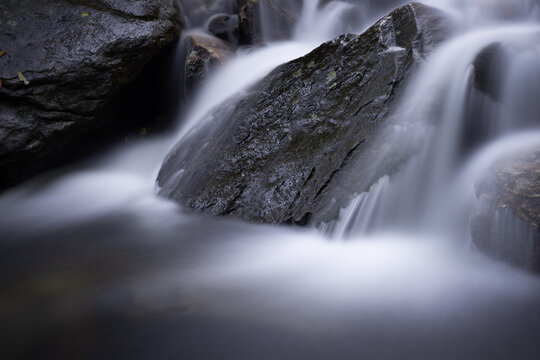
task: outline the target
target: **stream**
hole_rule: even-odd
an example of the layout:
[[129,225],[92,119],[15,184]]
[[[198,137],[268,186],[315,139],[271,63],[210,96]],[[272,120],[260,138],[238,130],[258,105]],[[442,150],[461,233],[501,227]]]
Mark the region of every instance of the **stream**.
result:
[[[469,219],[476,203],[475,185],[497,158],[540,144],[538,95],[540,91],[540,7],[533,1],[425,1],[455,16],[455,35],[436,49],[416,71],[391,121],[378,135],[414,155],[398,172],[381,177],[366,193],[357,194],[343,206],[338,220],[309,227],[259,225],[225,217],[207,217],[157,196],[156,176],[170,148],[213,118],[205,116],[218,105],[235,99],[277,66],[304,55],[343,32],[361,33],[389,9],[373,8],[363,20],[343,27],[352,5],[339,1],[320,7],[317,0],[304,0],[304,8],[291,40],[270,43],[254,50],[241,50],[206,81],[186,107],[178,109],[177,124],[168,133],[121,145],[86,161],[39,176],[0,195],[0,318],[2,322],[0,358],[7,359],[382,359],[540,359],[540,277],[490,258],[475,249],[468,235]],[[498,103],[479,93],[471,82],[471,65],[480,51],[494,42],[519,50],[505,65],[504,90]],[[496,119],[475,135],[467,129],[470,101],[476,101],[474,117]],[[390,155],[394,148],[377,149],[378,160]]]

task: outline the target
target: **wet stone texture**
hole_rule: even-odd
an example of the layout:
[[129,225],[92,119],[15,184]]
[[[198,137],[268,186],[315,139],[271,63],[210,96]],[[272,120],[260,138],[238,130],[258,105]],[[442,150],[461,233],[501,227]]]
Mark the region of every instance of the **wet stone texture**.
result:
[[177,144],[164,163],[158,178],[161,194],[187,206],[212,215],[230,215],[256,222],[304,224],[311,221],[323,221],[337,214],[337,209],[332,213],[321,209],[341,203],[328,196],[334,180],[353,158],[360,156],[371,136],[389,114],[413,68],[431,48],[443,38],[445,18],[439,11],[414,2],[394,11],[361,35],[343,35],[322,45],[307,55],[277,68],[236,103],[231,102],[215,111],[203,125]]
[[187,94],[191,94],[196,87],[206,78],[209,73],[223,63],[234,54],[234,49],[227,43],[219,38],[207,35],[202,35],[192,34],[185,37],[186,54],[185,65],[185,90]]
[[536,271],[540,271],[540,147],[529,152],[508,157],[497,162],[493,165],[489,176],[477,185],[478,205],[471,221],[471,229],[473,241],[477,248],[488,254],[506,261],[515,265]]
[[0,91],[0,188],[15,184],[64,157],[70,145],[76,142],[79,136],[92,132],[111,119],[112,108],[106,109],[121,87],[132,82],[141,69],[163,48],[178,38],[180,28],[178,12],[172,0],[104,1],[71,0],[1,0],[0,5],[0,51],[7,51],[0,59],[0,77],[2,84]]

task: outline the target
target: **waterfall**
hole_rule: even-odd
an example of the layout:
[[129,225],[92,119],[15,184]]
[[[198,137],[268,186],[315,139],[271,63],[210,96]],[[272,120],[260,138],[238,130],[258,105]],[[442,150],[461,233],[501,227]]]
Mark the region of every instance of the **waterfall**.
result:
[[[324,224],[323,231],[330,231],[335,237],[394,229],[451,233],[458,238],[465,238],[474,195],[474,187],[481,173],[474,178],[468,177],[468,184],[458,180],[475,153],[492,142],[525,129],[539,128],[540,111],[534,94],[538,94],[540,66],[539,50],[540,26],[534,25],[509,25],[469,31],[441,46],[425,63],[408,89],[389,126],[382,130],[374,143],[393,143],[392,147],[382,149],[373,161],[377,163],[397,152],[410,154],[410,160],[396,173],[382,179],[367,192],[356,197],[343,212],[336,224]],[[501,142],[502,151],[508,153],[540,142],[540,135],[534,132],[524,133],[522,141]],[[497,63],[497,54],[489,54],[495,65],[489,66],[481,61],[482,52],[494,50],[509,49]],[[485,162],[480,165],[486,171],[495,159]],[[462,200],[464,192],[468,197],[467,201]]]
[[[520,130],[538,127],[539,102],[535,98],[540,90],[538,28],[538,1],[526,0],[513,2],[478,0],[465,2],[457,0],[433,0],[426,3],[443,8],[456,16],[456,26],[461,34],[445,43],[430,56],[418,70],[399,107],[373,143],[385,145],[372,149],[377,155],[372,159],[373,174],[382,172],[377,167],[397,152],[410,159],[396,172],[388,174],[359,190],[360,194],[344,207],[340,220],[322,226],[322,230],[338,238],[391,229],[432,229],[436,232],[458,231],[457,238],[463,238],[470,209],[473,179],[465,187],[467,209],[453,205],[460,191],[457,180],[476,153],[489,143]],[[184,110],[179,112],[177,128],[168,134],[114,149],[91,163],[61,176],[37,197],[32,196],[35,184],[17,189],[0,198],[0,207],[20,210],[10,212],[0,222],[7,223],[27,221],[21,214],[33,214],[32,219],[41,216],[64,218],[63,210],[50,211],[51,208],[73,209],[84,216],[123,205],[129,199],[153,199],[152,204],[163,201],[155,197],[155,178],[163,159],[175,143],[213,119],[212,111],[224,103],[233,104],[246,91],[278,65],[304,55],[317,46],[343,32],[359,32],[372,23],[373,17],[404,1],[366,2],[304,0],[291,38],[283,41],[271,41],[264,46],[238,50],[236,55],[211,74]],[[478,90],[475,60],[490,46],[501,53],[501,60],[484,72],[486,89]],[[80,208],[79,204],[88,198],[95,206],[90,209]],[[95,187],[96,183],[107,183],[108,187]],[[61,207],[57,202],[62,192]]]
[[[302,56],[343,32],[359,33],[404,0],[303,0],[301,8],[295,8],[295,26],[289,38],[279,40],[272,35],[273,20],[267,7],[273,0],[259,0],[264,44],[236,49],[235,54],[207,77],[185,105],[178,99],[176,123],[166,134],[152,135],[121,144],[89,160],[36,177],[0,195],[0,313],[4,332],[0,358],[33,359],[277,359],[344,360],[371,359],[539,359],[540,285],[539,277],[492,259],[470,248],[471,218],[476,209],[489,208],[491,199],[477,195],[478,183],[490,175],[496,160],[540,145],[540,0],[422,0],[453,15],[455,32],[412,70],[412,76],[400,90],[392,112],[378,124],[374,134],[350,151],[340,168],[351,167],[314,187],[343,209],[337,220],[311,227],[255,224],[226,217],[204,216],[157,195],[156,177],[163,160],[176,143],[189,139],[195,151],[208,145],[196,132],[222,118],[224,108],[236,106],[258,82],[279,65]],[[510,254],[523,265],[537,266],[540,248],[537,229],[527,228],[509,208],[497,208],[489,227],[494,255]],[[200,32],[208,12],[219,13],[237,1],[179,0],[186,10],[194,9],[184,35]],[[353,177],[339,191],[347,192],[348,202],[332,199],[331,189],[342,177]],[[176,66],[168,74],[176,80],[184,54],[179,44]],[[323,82],[337,72],[322,65],[318,70]],[[158,6],[160,1],[140,1],[140,8]],[[91,12],[76,21],[94,21]],[[128,16],[125,21],[137,23],[139,18]],[[356,149],[367,153],[355,160]],[[176,180],[185,180],[179,168]],[[344,113],[355,110],[343,104]],[[278,167],[285,162],[276,155]],[[382,51],[405,51],[384,47]]]
[[[64,223],[71,219],[78,221],[120,211],[128,204],[146,217],[159,218],[164,210],[173,206],[156,195],[155,180],[163,160],[174,144],[206,122],[212,120],[211,111],[223,103],[234,103],[238,97],[277,66],[304,55],[324,42],[339,34],[341,30],[340,17],[324,16],[326,9],[318,6],[320,0],[305,0],[292,38],[281,41],[271,41],[265,45],[251,49],[241,49],[218,70],[212,73],[183,110],[178,110],[176,128],[164,135],[152,136],[131,144],[121,144],[89,162],[56,174],[37,179],[7,192],[0,199],[0,209],[9,209],[0,219],[0,226],[7,228],[14,226],[23,228],[26,223],[33,223],[35,228]],[[331,5],[337,14],[350,7],[348,3],[341,2]],[[182,46],[178,46],[176,61],[181,64]],[[311,30],[321,25],[321,21],[325,24],[320,30],[312,34]],[[187,31],[202,32],[199,27]],[[173,75],[178,72],[176,67],[170,70]]]
[[[271,42],[261,48],[241,51],[216,72],[197,93],[188,113],[184,115],[177,134],[173,137],[176,142],[200,126],[202,121],[211,121],[211,117],[205,117],[213,109],[232,97],[241,93],[262,78],[277,66],[304,55],[324,42],[344,32],[342,17],[353,8],[350,4],[343,2],[331,2],[321,9],[318,0],[304,0],[300,15],[291,39],[284,41]],[[358,30],[365,24],[357,20],[354,26],[349,24],[348,30],[355,26],[359,26]],[[270,23],[271,18],[267,18],[263,7],[261,17]],[[263,0],[262,4],[267,4]]]

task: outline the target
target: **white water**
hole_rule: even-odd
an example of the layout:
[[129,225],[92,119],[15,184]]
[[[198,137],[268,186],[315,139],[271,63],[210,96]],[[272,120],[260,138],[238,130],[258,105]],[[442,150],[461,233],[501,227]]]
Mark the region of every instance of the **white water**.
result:
[[[538,101],[522,94],[533,93],[538,89],[540,62],[529,59],[538,59],[538,47],[540,43],[540,25],[511,25],[470,31],[446,43],[432,55],[419,72],[409,88],[401,106],[397,109],[395,118],[387,128],[382,130],[374,144],[387,143],[392,145],[378,150],[377,156],[372,162],[384,164],[384,159],[403,153],[412,154],[408,164],[390,179],[383,178],[366,193],[360,194],[343,213],[342,218],[334,225],[325,225],[323,229],[336,228],[334,236],[340,238],[344,236],[344,229],[354,232],[363,233],[391,228],[412,231],[442,233],[454,232],[453,237],[466,238],[469,217],[475,200],[474,185],[499,156],[540,144],[540,132],[536,131],[514,134],[524,122],[538,129]],[[473,89],[474,59],[485,48],[492,43],[499,43],[516,50],[519,54],[510,59],[506,69],[501,69],[505,91],[499,104],[483,95],[480,114],[487,114],[488,125],[482,132],[490,141],[512,135],[511,139],[495,142],[482,151],[488,155],[474,157],[470,160],[471,154],[463,153],[463,137],[467,131],[467,121],[482,122],[478,115],[473,117],[467,116],[466,103]],[[469,161],[473,161],[476,170],[474,176],[464,176],[462,168],[470,168]],[[516,72],[528,73],[527,77],[517,77]],[[508,68],[508,78],[503,77]],[[373,173],[381,173],[376,167]],[[520,105],[516,107],[517,97]]]
[[[421,66],[391,124],[381,135],[391,147],[379,154],[381,159],[397,151],[416,155],[399,173],[386,175],[344,207],[340,220],[326,228],[336,240],[346,238],[351,241],[328,241],[328,237],[315,230],[250,225],[222,219],[202,219],[155,195],[155,179],[160,166],[170,147],[210,118],[205,116],[221,103],[233,99],[278,65],[302,55],[344,30],[339,20],[353,9],[350,4],[332,3],[318,11],[315,2],[308,0],[292,41],[271,44],[252,52],[241,52],[213,74],[180,117],[179,127],[168,136],[120,147],[94,161],[26,183],[0,196],[0,234],[4,242],[29,242],[28,252],[39,260],[41,253],[30,251],[43,240],[61,254],[63,246],[55,247],[56,236],[85,248],[95,241],[97,251],[135,268],[152,269],[111,287],[114,294],[126,292],[134,299],[129,311],[155,316],[170,315],[186,304],[195,308],[196,316],[215,321],[243,321],[242,325],[275,328],[293,338],[336,339],[335,349],[352,348],[343,358],[358,358],[355,347],[362,347],[369,358],[400,358],[406,353],[420,354],[414,358],[445,358],[432,349],[442,347],[448,358],[504,358],[514,349],[533,348],[535,344],[526,330],[540,328],[539,315],[528,306],[540,300],[538,279],[498,263],[470,250],[466,245],[469,212],[474,205],[474,184],[500,155],[538,143],[540,132],[524,129],[520,122],[538,121],[538,83],[538,25],[528,23],[539,15],[533,2],[500,2],[498,7],[487,1],[434,1],[462,19],[459,36],[445,44]],[[471,88],[471,63],[479,51],[495,41],[521,49],[509,65],[501,105],[484,98],[486,112],[496,114],[489,138],[463,156],[458,156],[466,94]],[[152,258],[145,247],[133,259],[114,247],[119,238],[168,253],[175,261],[163,263],[166,256]],[[527,18],[526,24],[501,24],[501,8],[512,7],[512,18]],[[227,338],[234,346],[249,348],[250,335]],[[286,347],[272,346],[263,354],[250,358],[265,358],[281,351],[291,359]],[[309,358],[324,358],[325,351],[313,354]],[[211,344],[224,351],[227,346],[217,342]],[[369,24],[360,22],[353,27],[364,28]],[[104,290],[99,286],[94,292],[100,296]],[[474,344],[463,344],[467,335]],[[84,232],[97,234],[85,239]],[[197,350],[204,354],[209,345]],[[166,345],[153,351],[165,351]]]
[[[170,135],[142,141],[133,145],[121,146],[89,164],[84,164],[82,169],[77,168],[67,173],[55,176],[51,182],[43,184],[41,179],[10,191],[0,198],[0,209],[13,209],[0,219],[0,225],[7,226],[32,222],[36,225],[59,221],[67,221],[73,216],[92,218],[108,211],[123,209],[126,205],[144,201],[147,207],[139,210],[152,216],[153,211],[158,212],[166,201],[155,196],[155,179],[165,156],[175,143],[194,130],[204,121],[210,121],[211,117],[206,116],[216,107],[228,99],[240,94],[279,65],[304,55],[322,43],[336,35],[333,18],[323,19],[322,15],[312,14],[315,10],[309,5],[317,3],[309,0],[300,22],[305,28],[299,27],[295,39],[271,44],[251,51],[240,51],[209,78],[193,98],[187,110],[179,114],[180,119],[178,128]],[[310,29],[320,25],[327,30],[318,32],[316,36],[306,36]]]

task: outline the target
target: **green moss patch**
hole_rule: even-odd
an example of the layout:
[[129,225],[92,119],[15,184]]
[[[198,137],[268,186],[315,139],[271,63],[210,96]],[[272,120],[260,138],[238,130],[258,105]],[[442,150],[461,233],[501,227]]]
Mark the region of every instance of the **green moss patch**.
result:
[[328,73],[326,78],[327,82],[330,82],[336,79],[336,71],[332,71]]

